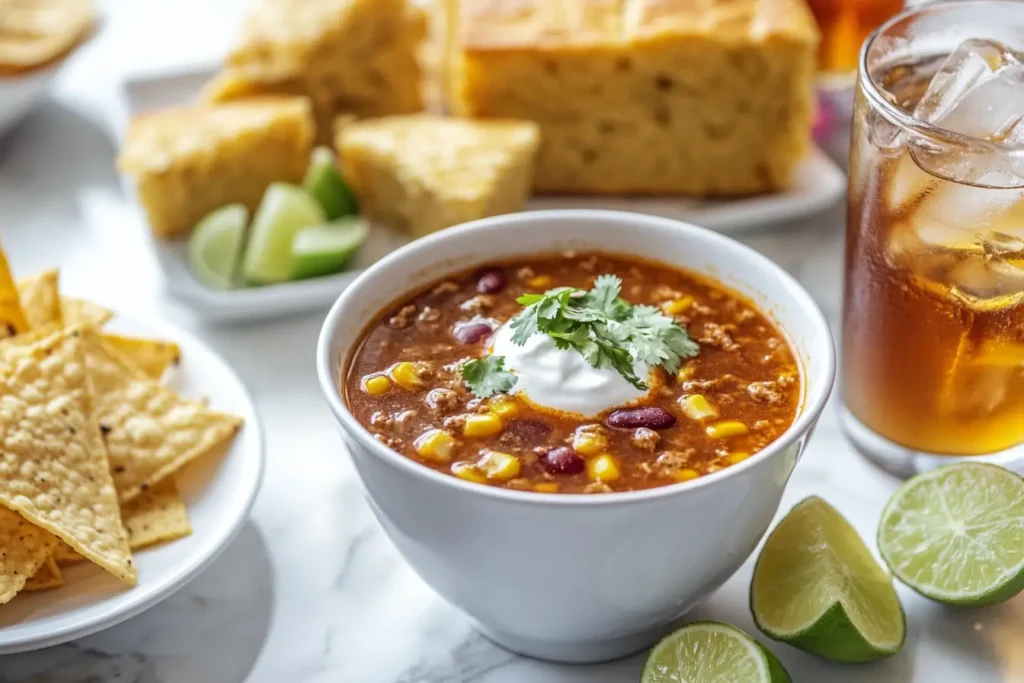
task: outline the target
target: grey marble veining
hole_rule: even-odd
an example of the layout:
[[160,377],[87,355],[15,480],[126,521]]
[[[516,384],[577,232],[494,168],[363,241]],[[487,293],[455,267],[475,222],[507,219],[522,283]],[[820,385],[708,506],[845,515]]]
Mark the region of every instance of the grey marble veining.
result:
[[[232,362],[252,393],[265,426],[269,467],[249,524],[208,570],[173,597],[126,623],[80,641],[32,653],[0,657],[0,683],[233,683],[247,680],[256,683],[628,683],[638,680],[642,656],[598,666],[559,666],[515,657],[484,640],[464,617],[434,595],[403,563],[369,511],[316,386],[312,355],[321,316],[311,315],[251,327],[205,328],[161,297],[153,266],[120,195],[112,164],[115,149],[95,109],[123,66],[121,55],[149,43],[140,23],[151,22],[151,36],[164,35],[168,22],[203,23],[196,35],[216,34],[216,11],[198,1],[191,3],[140,3],[107,2],[109,33],[68,69],[55,96],[0,143],[0,224],[13,261],[26,271],[60,264],[66,287],[106,300],[126,311],[156,312],[195,332]],[[797,682],[978,683],[1024,681],[1024,599],[983,610],[947,610],[900,589],[910,624],[906,651],[889,661],[854,667],[829,664],[780,645],[774,648]],[[838,429],[833,408],[829,408],[786,493],[783,510],[811,493],[824,496],[849,518],[866,539],[872,539],[881,507],[898,483],[854,456]],[[843,210],[839,208],[803,223],[740,238],[784,266],[808,288],[836,328],[840,290]],[[747,608],[750,561],[692,617],[725,620],[755,632]]]

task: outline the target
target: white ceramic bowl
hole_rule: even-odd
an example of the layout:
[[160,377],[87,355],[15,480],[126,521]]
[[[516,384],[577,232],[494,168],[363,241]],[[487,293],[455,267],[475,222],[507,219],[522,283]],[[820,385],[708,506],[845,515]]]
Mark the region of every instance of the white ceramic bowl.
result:
[[[592,662],[620,657],[649,645],[682,616],[727,580],[751,554],[776,512],[783,490],[829,396],[835,373],[834,347],[827,323],[809,295],[788,274],[762,255],[724,236],[688,224],[638,214],[582,210],[511,214],[466,224],[411,243],[369,268],[342,294],[326,318],[317,349],[318,378],[365,487],[372,510],[408,562],[439,594],[471,616],[488,637],[510,650],[540,658],[572,662]],[[350,414],[337,388],[347,358],[364,327],[385,307],[415,288],[450,273],[489,261],[568,249],[591,249],[639,255],[703,273],[752,298],[786,333],[802,365],[805,389],[801,411],[794,424],[777,441],[742,463],[691,482],[636,492],[587,495],[538,494],[476,485],[427,468],[383,446]]]

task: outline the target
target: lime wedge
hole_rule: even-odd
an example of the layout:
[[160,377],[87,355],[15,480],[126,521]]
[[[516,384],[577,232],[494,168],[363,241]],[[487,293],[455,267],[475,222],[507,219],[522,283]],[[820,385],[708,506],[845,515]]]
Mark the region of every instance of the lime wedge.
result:
[[240,204],[232,204],[215,210],[203,218],[194,228],[188,244],[188,263],[191,271],[198,280],[209,287],[217,289],[230,289],[234,284],[234,276],[243,247],[248,216],[247,208]]
[[345,217],[331,223],[304,228],[297,234],[293,243],[293,254],[291,270],[291,279],[295,280],[320,276],[340,272],[365,240],[369,229],[365,220],[354,217]]
[[320,204],[324,210],[328,220],[334,220],[343,216],[358,214],[358,205],[356,199],[338,171],[336,156],[331,150],[325,147],[318,147],[313,152],[310,165],[307,171],[303,184],[306,189]]
[[964,463],[946,466],[918,475],[904,483],[884,508],[878,532],[878,545],[883,558],[898,579],[922,595],[943,603],[974,606],[987,605],[1004,601],[1024,590],[1024,481],[1015,473],[993,465],[978,463]]
[[831,505],[813,495],[797,504],[770,534],[757,560],[751,586],[751,608],[756,625],[770,637],[831,660],[846,662],[870,661],[900,652],[905,639],[905,616],[890,577],[875,560],[853,527]]
[[662,639],[650,652],[642,673],[641,683],[722,683],[726,682],[761,683],[790,683],[791,678],[776,657],[744,632],[728,624],[709,621],[690,623]]
[[295,236],[302,228],[323,223],[325,219],[324,211],[313,197],[302,188],[282,183],[273,183],[267,190],[256,212],[250,231],[250,236],[243,263],[243,275],[248,282],[256,284],[271,284],[287,280],[291,271],[292,247]]

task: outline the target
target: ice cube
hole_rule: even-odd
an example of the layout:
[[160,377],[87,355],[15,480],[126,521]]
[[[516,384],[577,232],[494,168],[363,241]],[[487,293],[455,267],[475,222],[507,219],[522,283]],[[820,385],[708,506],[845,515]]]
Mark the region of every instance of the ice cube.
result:
[[886,180],[886,191],[887,205],[890,212],[897,214],[908,208],[923,196],[937,187],[940,182],[939,178],[926,172],[918,165],[909,151],[905,151],[899,158],[892,163],[891,169]]
[[947,181],[942,181],[915,210],[914,218],[924,223],[945,225],[958,229],[969,235],[981,235],[993,231],[1015,234],[1017,227],[1015,214],[1019,213],[1024,203],[1024,188],[997,188],[979,187]]
[[1002,139],[1019,124],[1024,113],[1024,66],[1019,55],[1002,43],[987,40],[973,39],[964,42],[951,54],[933,77],[925,94],[914,109],[915,116],[930,123],[960,134],[987,139]]

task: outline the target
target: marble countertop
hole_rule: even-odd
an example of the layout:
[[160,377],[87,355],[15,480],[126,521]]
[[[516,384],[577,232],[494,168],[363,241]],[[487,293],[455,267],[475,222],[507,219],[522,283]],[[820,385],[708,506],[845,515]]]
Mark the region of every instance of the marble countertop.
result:
[[[231,361],[250,389],[264,423],[268,453],[267,475],[250,520],[216,563],[175,596],[122,625],[83,640],[33,653],[0,657],[0,683],[131,681],[138,683],[272,682],[419,683],[627,683],[638,680],[642,656],[598,666],[560,666],[519,658],[492,645],[473,630],[467,619],[432,593],[402,561],[371,514],[318,391],[311,359],[322,314],[242,327],[205,327],[161,296],[156,268],[128,215],[113,167],[114,149],[102,107],[129,62],[135,69],[147,55],[153,63],[179,57],[182,30],[193,53],[202,53],[202,45],[218,45],[240,0],[137,3],[106,2],[106,30],[65,69],[50,100],[0,141],[0,222],[6,247],[23,273],[60,264],[65,286],[129,312],[162,316],[193,331]],[[909,622],[907,646],[899,656],[871,665],[845,666],[824,662],[779,644],[773,648],[798,682],[977,683],[1024,680],[1024,597],[985,610],[949,609],[931,603],[900,587]],[[786,492],[783,510],[809,494],[821,495],[842,511],[867,539],[873,539],[879,512],[898,482],[855,456],[839,431],[834,408],[828,409]],[[740,238],[781,264],[807,286],[837,330],[843,235],[843,209],[837,207],[816,219]],[[692,617],[726,620],[755,633],[747,607],[750,561]]]

